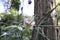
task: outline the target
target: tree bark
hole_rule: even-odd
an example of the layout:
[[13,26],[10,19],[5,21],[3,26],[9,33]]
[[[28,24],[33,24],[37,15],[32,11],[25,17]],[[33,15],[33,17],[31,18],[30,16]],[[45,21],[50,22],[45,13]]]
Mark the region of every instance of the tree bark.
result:
[[[55,0],[36,0],[34,2],[35,5],[34,5],[34,16],[35,16],[35,22],[36,22],[36,26],[35,27],[37,27],[38,26],[38,20],[40,20],[42,16],[42,17],[46,15],[48,11],[49,11],[55,7]],[[45,35],[51,40],[56,40],[56,36],[55,36],[55,27],[45,27],[43,26]],[[54,14],[57,13],[55,11],[51,13],[51,15],[49,15],[50,17],[47,20],[44,20],[44,23],[42,23],[41,25],[54,25],[55,22],[55,25],[56,25],[56,20],[54,22],[53,17],[55,18],[55,15]],[[44,40],[44,38],[39,33],[38,40]],[[34,32],[35,30],[33,30],[33,37],[34,37]],[[34,40],[32,39],[32,40]],[[52,15],[53,14],[53,15]]]

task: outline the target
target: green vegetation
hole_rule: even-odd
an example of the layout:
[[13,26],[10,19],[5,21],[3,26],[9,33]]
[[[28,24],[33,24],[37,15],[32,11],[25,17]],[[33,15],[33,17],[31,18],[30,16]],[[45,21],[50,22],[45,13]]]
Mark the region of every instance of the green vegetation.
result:
[[[19,3],[20,5],[19,0],[12,0],[12,6],[10,10],[9,10],[5,13],[0,14],[0,16],[2,19],[1,18],[2,21],[0,23],[0,31],[1,29],[0,38],[3,40],[30,40],[32,36],[31,32],[32,34],[32,32],[29,28],[32,26],[30,24],[26,24],[24,25],[23,17],[25,17],[23,15],[18,13],[18,8],[20,7],[18,7]],[[57,10],[57,13],[58,17],[57,15],[58,22],[59,27],[60,25],[60,6],[59,6],[55,9]],[[38,36],[39,32],[40,34],[39,28],[37,28],[35,33],[37,33],[34,39],[36,40]],[[45,39],[48,39],[45,35],[41,34]],[[3,36],[1,35],[4,33],[7,32],[7,35],[3,35]],[[60,3],[60,0],[55,1],[58,3],[59,1]],[[31,18],[32,17],[27,17],[33,20],[30,21],[34,20]],[[24,27],[25,27],[25,28],[24,29]],[[18,4],[18,5],[17,5],[17,4]],[[1,36],[2,36],[2,37],[1,37]]]
[[[60,25],[60,4],[56,9],[57,13],[58,25],[59,27]],[[56,3],[60,3],[60,0],[56,0]]]
[[20,0],[12,0],[12,7],[16,9],[14,10],[19,10]]
[[[27,40],[31,39],[31,34],[32,30],[31,32],[28,27],[30,27],[30,25],[25,25],[28,26],[24,28],[23,25],[24,27],[23,22],[24,22],[23,19],[23,15],[18,13],[19,12],[13,9],[12,9],[10,10],[5,13],[0,14],[0,16],[2,19],[1,18],[2,21],[0,23],[0,27],[1,31],[0,36],[1,40],[17,40],[17,39],[21,40],[19,39],[23,40]],[[5,33],[7,33],[7,35],[2,35]],[[28,29],[27,30],[27,28],[28,28]]]

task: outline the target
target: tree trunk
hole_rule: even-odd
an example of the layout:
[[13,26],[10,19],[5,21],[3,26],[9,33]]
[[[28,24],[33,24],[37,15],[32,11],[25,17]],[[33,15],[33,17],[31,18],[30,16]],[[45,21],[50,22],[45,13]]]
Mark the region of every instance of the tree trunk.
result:
[[[35,22],[36,22],[36,26],[35,27],[37,27],[38,26],[38,20],[40,20],[42,16],[42,17],[46,15],[48,11],[49,11],[55,7],[55,0],[36,0],[34,2],[35,5],[34,5],[34,16],[35,16]],[[49,39],[51,40],[56,40],[56,36],[55,36],[55,27],[51,27],[51,26],[48,27],[45,27],[43,26],[44,27],[44,32]],[[47,20],[44,20],[44,23],[42,23],[41,25],[54,25],[55,22],[55,25],[56,25],[56,20],[55,19],[53,20],[53,17],[55,18],[55,15],[54,15],[55,14],[55,9],[54,12],[51,13],[51,15],[49,15],[50,17]],[[44,38],[39,33],[38,40],[44,40]],[[33,37],[34,37],[34,32],[35,30],[33,30]],[[54,14],[52,15],[52,14]],[[34,40],[32,39],[32,40]]]

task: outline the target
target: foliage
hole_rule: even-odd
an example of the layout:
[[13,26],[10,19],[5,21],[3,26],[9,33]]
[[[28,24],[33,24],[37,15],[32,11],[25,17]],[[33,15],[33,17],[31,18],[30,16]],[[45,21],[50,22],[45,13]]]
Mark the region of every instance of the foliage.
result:
[[21,0],[12,0],[12,5],[11,6],[16,9],[18,10],[19,9],[20,1]]
[[[14,22],[17,22],[18,25],[18,22],[22,22],[23,20],[22,20],[22,14],[18,14],[18,12],[12,10],[12,11],[10,11],[10,14],[9,13],[5,13],[5,14],[0,14],[2,19],[1,19],[3,23],[7,24],[7,25],[12,25]],[[13,11],[13,12],[12,11]]]
[[11,27],[9,28],[10,27],[6,28],[9,29],[1,34],[8,33],[5,35],[1,35],[2,40],[7,40],[5,39],[10,40],[19,40],[17,39],[24,40],[29,40],[31,37],[31,31],[28,31],[24,29],[23,30],[19,30],[18,27]]
[[57,14],[58,26],[60,26],[60,0],[56,0],[56,3],[59,3],[59,6],[56,8]]
[[[31,34],[32,30],[31,32],[30,27],[32,25],[28,24],[25,24],[24,26],[24,22],[23,17],[25,17],[21,14],[19,14],[17,10],[13,9],[9,10],[5,13],[0,14],[1,19],[0,22],[0,27],[1,31],[0,36],[1,40],[15,40],[19,39],[23,40],[27,40],[31,39]],[[30,21],[29,20],[29,22],[30,22]]]
[[57,7],[57,11],[58,15],[57,13],[58,16],[59,21],[60,19],[60,6]]

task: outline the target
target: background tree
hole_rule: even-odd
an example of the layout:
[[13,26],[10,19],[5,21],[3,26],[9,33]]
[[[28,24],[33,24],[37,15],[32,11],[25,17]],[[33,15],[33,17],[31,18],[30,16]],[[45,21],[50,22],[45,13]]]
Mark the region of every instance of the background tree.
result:
[[[50,12],[50,14],[48,13],[49,15],[47,15],[47,12],[48,12],[55,7],[55,0],[35,0],[35,7],[34,7],[35,9],[34,9],[34,13],[35,15],[34,15],[35,17],[36,26],[35,27],[38,27],[38,24],[40,24],[40,25],[54,25],[54,22],[53,22],[54,21],[53,18],[51,14],[55,14],[55,12]],[[40,26],[44,30],[45,35],[51,40],[56,40],[56,36],[55,36],[55,27],[52,26],[45,27],[45,26],[42,27]],[[39,36],[38,36],[38,40],[44,40],[43,36],[41,36],[41,34],[39,34]],[[35,34],[36,30],[33,31],[33,37],[34,37],[34,35],[37,35]],[[45,19],[46,17],[45,16],[47,16],[49,18]],[[55,15],[54,15],[54,18],[55,18]],[[45,18],[43,18],[44,16]],[[34,40],[33,38],[32,40]],[[56,22],[56,19],[55,22]],[[41,20],[39,21],[39,20]],[[42,18],[43,18],[43,19]],[[44,19],[45,19],[45,20]],[[43,21],[44,20],[44,21]]]
[[19,10],[20,0],[12,0],[12,2],[11,6],[16,9]]

